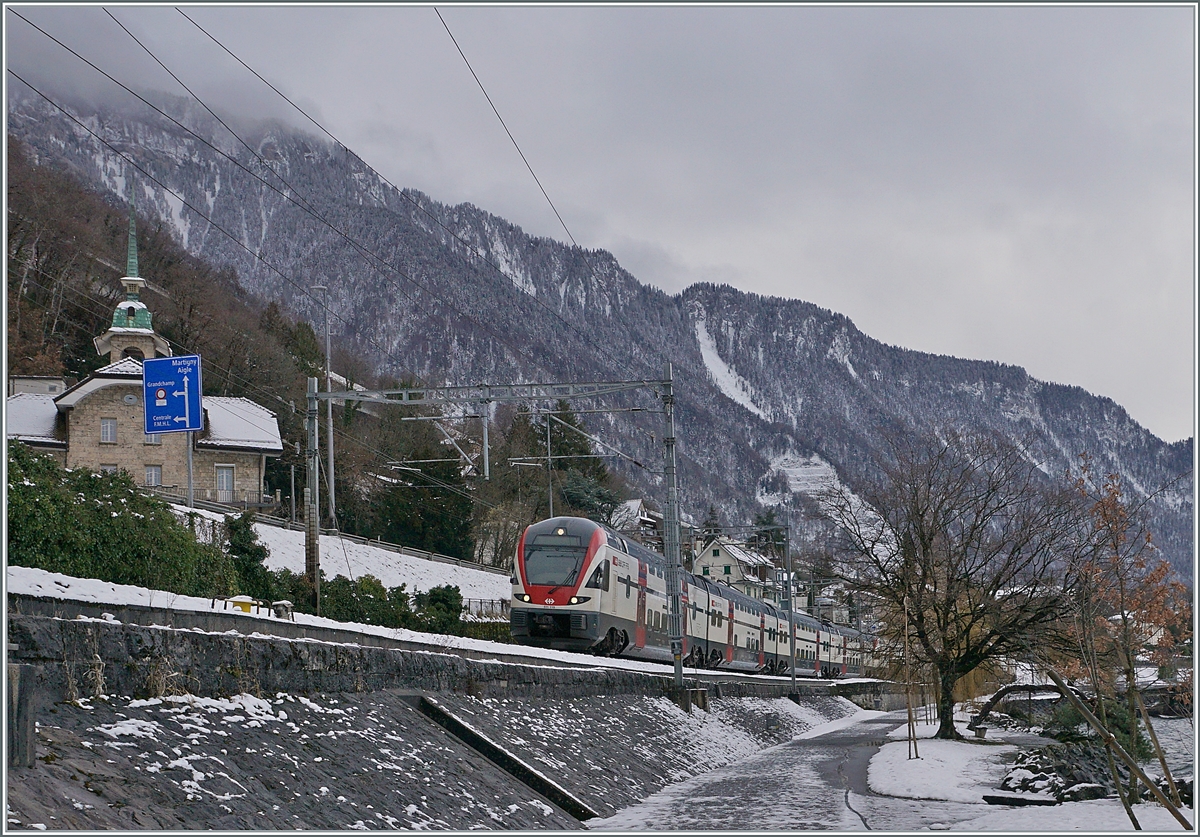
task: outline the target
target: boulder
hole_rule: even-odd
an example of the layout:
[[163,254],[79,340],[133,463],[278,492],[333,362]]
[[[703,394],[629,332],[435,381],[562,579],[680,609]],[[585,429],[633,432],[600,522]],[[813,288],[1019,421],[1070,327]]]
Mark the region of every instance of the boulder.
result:
[[1107,790],[1103,785],[1092,783],[1078,783],[1062,791],[1059,797],[1061,801],[1068,802],[1091,800],[1106,798],[1108,794]]

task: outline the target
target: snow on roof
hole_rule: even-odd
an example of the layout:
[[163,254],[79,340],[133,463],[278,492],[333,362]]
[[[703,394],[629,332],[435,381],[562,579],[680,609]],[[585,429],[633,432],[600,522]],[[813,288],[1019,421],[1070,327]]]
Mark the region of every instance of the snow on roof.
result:
[[631,529],[643,522],[650,523],[657,517],[662,517],[646,507],[641,498],[626,501],[616,508],[611,516],[612,526],[618,529]]
[[204,438],[197,440],[197,447],[239,447],[281,452],[283,448],[275,413],[248,399],[237,397],[206,396],[202,399],[207,419],[207,432]]
[[[101,375],[134,375],[138,377],[142,377],[142,362],[127,356],[115,362],[100,368],[93,374],[98,376]],[[143,332],[147,329],[126,329],[112,329],[127,332]]]
[[107,329],[107,333],[126,334],[141,334],[156,335],[156,333],[152,328],[120,326],[112,326]]
[[36,444],[52,443],[62,445],[63,441],[54,437],[57,411],[53,395],[36,393],[20,393],[8,397],[6,403],[6,433],[8,437]]
[[771,567],[775,565],[771,559],[750,550],[742,546],[722,539],[719,544],[729,555],[733,557],[741,564],[745,566],[766,566]]

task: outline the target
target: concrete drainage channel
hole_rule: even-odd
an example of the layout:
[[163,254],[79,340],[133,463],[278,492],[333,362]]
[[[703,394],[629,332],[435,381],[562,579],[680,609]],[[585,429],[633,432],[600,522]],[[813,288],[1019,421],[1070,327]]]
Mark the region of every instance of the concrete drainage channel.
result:
[[464,743],[476,750],[495,764],[581,821],[597,817],[597,813],[559,785],[457,717],[434,698],[425,695],[413,698],[419,710]]

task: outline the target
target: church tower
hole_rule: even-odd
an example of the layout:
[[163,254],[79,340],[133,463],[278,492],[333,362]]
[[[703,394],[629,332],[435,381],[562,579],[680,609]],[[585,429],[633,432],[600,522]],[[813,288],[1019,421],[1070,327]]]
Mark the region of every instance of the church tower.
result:
[[154,332],[151,313],[140,299],[140,290],[145,287],[145,280],[138,276],[138,268],[134,202],[131,188],[130,213],[126,276],[121,279],[127,297],[115,309],[110,328],[103,334],[93,339],[99,355],[108,354],[110,363],[114,363],[128,356],[139,361],[160,356],[171,356],[171,350],[166,340]]

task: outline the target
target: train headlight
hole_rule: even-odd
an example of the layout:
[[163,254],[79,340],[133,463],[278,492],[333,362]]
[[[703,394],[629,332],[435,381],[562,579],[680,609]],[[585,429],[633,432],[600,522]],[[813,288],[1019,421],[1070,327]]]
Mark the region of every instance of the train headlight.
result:
[[573,605],[582,603],[591,599],[587,596],[574,596],[569,599],[569,603]]
[[519,594],[520,600],[527,602],[531,602],[531,597],[527,594]]

